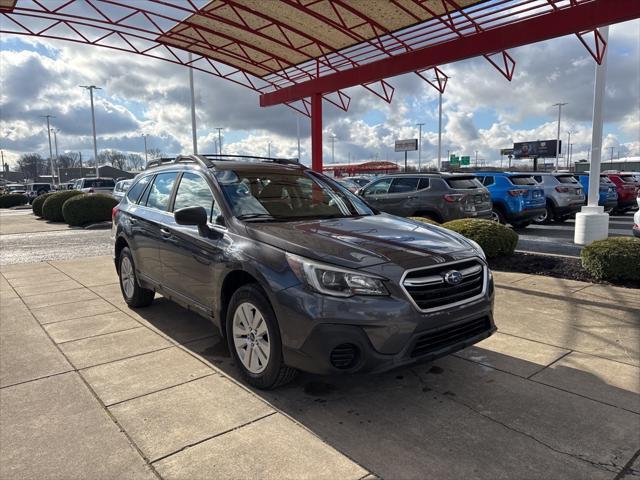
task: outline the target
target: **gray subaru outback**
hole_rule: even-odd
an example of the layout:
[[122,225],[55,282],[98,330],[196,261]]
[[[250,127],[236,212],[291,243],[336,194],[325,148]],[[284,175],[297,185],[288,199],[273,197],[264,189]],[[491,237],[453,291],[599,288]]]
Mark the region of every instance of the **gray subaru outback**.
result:
[[381,213],[340,184],[291,160],[198,155],[181,157],[167,163],[158,162],[137,177],[113,213],[114,258],[124,299],[131,308],[146,307],[157,292],[211,320],[226,340],[236,363],[246,381],[259,388],[273,388],[291,379],[298,369],[321,374],[379,372],[449,354],[486,338],[496,330],[492,315],[494,293],[492,276],[481,248],[476,243],[448,230]]
[[492,204],[489,192],[475,176],[462,174],[436,173],[438,174],[407,174],[393,175],[382,177],[369,184],[358,192],[370,205],[381,211],[391,214],[406,217],[425,217],[440,222],[463,218],[477,218],[492,219]]

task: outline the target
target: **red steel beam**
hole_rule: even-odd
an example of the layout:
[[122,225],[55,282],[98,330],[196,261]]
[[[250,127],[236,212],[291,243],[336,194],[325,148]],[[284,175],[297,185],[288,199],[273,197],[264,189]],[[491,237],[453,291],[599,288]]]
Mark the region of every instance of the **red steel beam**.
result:
[[402,74],[521,46],[629,20],[640,18],[640,0],[594,0],[593,1],[555,10],[529,19],[469,35],[436,45],[397,55],[280,89],[260,96],[260,105],[266,107],[294,101],[317,94],[323,94],[365,83],[373,82]]
[[312,169],[317,172],[322,172],[323,163],[322,154],[323,145],[322,144],[322,127],[323,123],[322,118],[322,94],[315,94],[311,96],[311,121],[312,165]]

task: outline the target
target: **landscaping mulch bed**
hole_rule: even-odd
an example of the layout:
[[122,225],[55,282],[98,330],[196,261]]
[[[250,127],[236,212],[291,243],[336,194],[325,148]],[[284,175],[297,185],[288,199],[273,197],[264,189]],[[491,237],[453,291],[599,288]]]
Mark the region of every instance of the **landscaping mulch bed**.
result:
[[640,282],[622,281],[603,281],[595,279],[586,272],[582,267],[580,258],[576,258],[538,254],[516,252],[512,256],[492,258],[488,261],[491,269],[498,271],[514,272],[530,274],[543,275],[554,277],[587,282],[613,285],[631,288],[640,288]]

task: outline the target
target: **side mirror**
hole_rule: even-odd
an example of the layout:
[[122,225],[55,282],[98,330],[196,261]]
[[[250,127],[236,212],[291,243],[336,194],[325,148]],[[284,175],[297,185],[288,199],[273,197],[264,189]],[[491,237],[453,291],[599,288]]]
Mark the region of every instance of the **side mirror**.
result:
[[174,211],[174,218],[177,224],[182,225],[197,226],[201,236],[215,238],[219,238],[220,234],[216,231],[209,228],[207,224],[208,220],[208,216],[204,207],[198,206],[191,207],[187,207]]

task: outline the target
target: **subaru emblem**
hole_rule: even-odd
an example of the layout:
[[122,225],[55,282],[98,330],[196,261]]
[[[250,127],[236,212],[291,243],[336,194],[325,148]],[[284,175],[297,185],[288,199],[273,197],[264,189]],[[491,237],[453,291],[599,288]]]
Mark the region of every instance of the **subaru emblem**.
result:
[[456,270],[451,270],[447,272],[446,272],[443,277],[445,282],[451,285],[456,285],[460,283],[462,281],[463,277],[461,272]]

